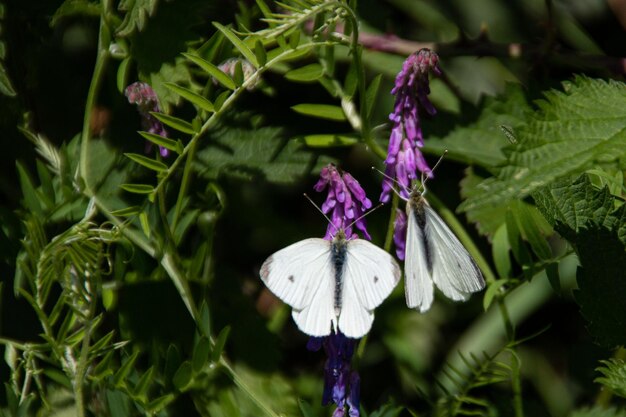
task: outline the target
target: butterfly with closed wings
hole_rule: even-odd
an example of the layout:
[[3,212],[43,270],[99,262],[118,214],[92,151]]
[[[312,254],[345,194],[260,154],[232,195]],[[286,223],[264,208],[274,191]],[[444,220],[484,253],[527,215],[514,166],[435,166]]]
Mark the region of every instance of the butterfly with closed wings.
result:
[[293,244],[271,255],[263,264],[260,270],[260,276],[267,287],[279,298],[292,307],[292,317],[301,331],[311,336],[322,337],[338,331],[351,338],[359,338],[367,334],[373,324],[374,310],[389,295],[400,279],[401,273],[398,265],[391,255],[369,242],[360,238],[347,239],[343,229],[338,229],[331,241],[319,238],[309,238]]
[[433,301],[435,284],[448,298],[456,301],[467,300],[472,293],[482,290],[485,285],[482,273],[469,253],[447,225],[431,207],[418,188],[414,186],[407,201],[406,212],[408,219],[406,238],[405,267],[405,293],[407,306],[424,312],[429,309]]

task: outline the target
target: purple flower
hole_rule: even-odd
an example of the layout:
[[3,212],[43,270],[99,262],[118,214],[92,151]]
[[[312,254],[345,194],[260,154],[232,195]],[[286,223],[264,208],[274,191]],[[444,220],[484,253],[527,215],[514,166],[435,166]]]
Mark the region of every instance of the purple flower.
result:
[[[389,117],[393,124],[389,142],[388,155],[385,161],[386,167],[385,174],[398,181],[401,186],[400,193],[408,199],[408,191],[412,180],[417,179],[417,170],[430,177],[432,173],[425,160],[419,148],[423,147],[423,137],[419,115],[420,108],[431,116],[435,114],[436,110],[428,98],[430,92],[428,75],[430,71],[438,75],[441,74],[437,54],[427,49],[422,49],[407,58],[395,80],[395,85],[391,92],[396,98],[393,112]],[[383,182],[380,201],[385,202],[389,201],[393,183],[390,179],[385,178]]]
[[[161,112],[157,95],[151,87],[147,83],[139,82],[135,82],[125,88],[125,94],[130,104],[136,104],[142,119],[142,127],[145,131],[165,137],[168,137],[168,133],[162,123],[150,114],[150,112]],[[169,150],[163,147],[159,147],[160,153],[163,158],[169,156]],[[152,146],[152,142],[146,142],[146,153],[151,151]]]
[[406,235],[407,231],[407,221],[408,221],[406,213],[402,210],[396,208],[396,216],[394,224],[394,233],[393,238],[396,249],[396,254],[399,260],[405,260]]
[[327,356],[324,371],[324,388],[322,401],[322,405],[327,405],[332,402],[338,406],[333,413],[333,417],[341,417],[345,416],[347,406],[349,417],[359,417],[359,399],[360,379],[358,373],[350,370],[350,363],[358,340],[347,337],[340,332],[336,333],[332,332],[328,337],[312,337],[307,344],[307,349],[313,351],[317,351],[323,346],[325,352]]
[[322,205],[321,210],[326,214],[330,213],[331,224],[329,224],[324,239],[331,240],[338,230],[343,229],[348,239],[356,238],[357,234],[352,232],[352,224],[354,223],[357,229],[361,231],[366,239],[371,240],[369,233],[367,232],[365,219],[362,217],[366,210],[372,207],[372,203],[366,196],[365,192],[358,182],[348,172],[341,173],[334,165],[330,164],[321,170],[320,179],[313,188],[317,191],[321,192],[328,187],[328,194],[326,200]]

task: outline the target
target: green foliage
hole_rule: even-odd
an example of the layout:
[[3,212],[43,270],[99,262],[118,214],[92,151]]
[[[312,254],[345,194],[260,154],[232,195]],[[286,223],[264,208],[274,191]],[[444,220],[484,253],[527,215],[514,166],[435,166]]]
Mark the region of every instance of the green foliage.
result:
[[[485,274],[488,288],[465,305],[438,298],[427,315],[407,310],[400,287],[378,308],[372,333],[357,345],[352,367],[361,375],[360,416],[393,417],[404,415],[534,415],[539,407],[551,415],[598,416],[623,415],[619,408],[571,408],[593,397],[587,376],[607,353],[592,349],[573,313],[577,301],[595,340],[608,347],[624,344],[626,310],[623,306],[626,234],[624,195],[626,100],[624,83],[607,79],[617,62],[597,45],[623,57],[620,46],[602,37],[585,16],[613,16],[601,1],[583,10],[562,2],[543,7],[524,1],[477,10],[460,3],[396,0],[374,4],[349,0],[299,0],[250,2],[127,0],[112,2],[66,0],[55,10],[49,4],[24,2],[1,9],[0,92],[17,98],[1,100],[8,160],[0,187],[9,205],[0,207],[0,251],[9,271],[1,283],[5,392],[0,398],[0,415],[215,416],[327,416],[333,411],[321,403],[328,364],[323,353],[306,351],[307,338],[297,333],[286,309],[263,288],[258,278],[259,262],[281,245],[320,233],[319,215],[309,207],[300,214],[301,192],[308,191],[321,167],[332,161],[356,176],[371,199],[379,192],[381,177],[368,171],[386,158],[388,117],[395,99],[388,93],[406,56],[428,40],[439,54],[443,75],[430,81],[430,98],[439,112],[434,118],[419,110],[426,152],[434,158],[447,150],[449,156],[428,186],[442,201],[433,204],[463,241]],[[606,392],[625,397],[624,364],[619,350],[611,360],[601,360],[598,403],[619,403]],[[122,94],[133,76],[151,85],[159,99],[159,111],[138,116]],[[374,242],[392,244],[394,214],[399,198],[367,218]],[[462,175],[460,209],[481,237],[476,243],[447,205],[458,205],[457,186]],[[554,324],[539,340],[514,341],[517,331]],[[144,123],[138,135],[139,119],[148,117],[165,128],[157,135]],[[76,65],[76,56],[95,56],[95,66]],[[63,95],[64,106],[52,106],[45,98]],[[18,124],[27,141],[10,136]],[[540,92],[561,82],[563,91]],[[24,121],[8,120],[17,108]],[[156,146],[171,151],[163,157]],[[579,288],[569,297],[576,278]]]
[[472,196],[462,203],[460,210],[470,213],[517,198],[522,198],[564,176],[582,171],[588,168],[595,162],[604,161],[608,158],[615,161],[623,157],[626,151],[626,134],[623,129],[626,118],[626,85],[615,81],[594,80],[579,76],[573,83],[564,83],[564,92],[553,91],[545,94],[545,100],[536,102],[540,109],[529,122],[515,131],[518,142],[507,149],[507,158],[506,165],[499,169],[495,177],[486,179],[478,185],[482,192],[478,195]]
[[578,268],[577,279],[579,290],[576,294],[576,299],[580,305],[583,314],[590,323],[589,328],[600,343],[609,346],[623,345],[626,340],[623,335],[626,330],[626,309],[621,296],[626,289],[626,281],[615,278],[621,276],[626,267],[626,234],[625,207],[622,199],[609,194],[608,186],[598,191],[590,182],[588,176],[584,175],[574,181],[568,180],[561,180],[537,192],[533,195],[545,217],[554,225],[555,229],[573,245],[578,254],[581,266]]
[[592,407],[588,407],[579,409],[570,414],[570,417],[622,417],[626,414],[624,411],[615,407],[611,407],[607,408],[600,406],[596,406]]
[[622,397],[626,398],[626,363],[622,360],[613,358],[613,359],[600,361],[604,365],[596,369],[603,375],[595,379],[595,382],[599,383],[609,389],[611,389],[613,393]]

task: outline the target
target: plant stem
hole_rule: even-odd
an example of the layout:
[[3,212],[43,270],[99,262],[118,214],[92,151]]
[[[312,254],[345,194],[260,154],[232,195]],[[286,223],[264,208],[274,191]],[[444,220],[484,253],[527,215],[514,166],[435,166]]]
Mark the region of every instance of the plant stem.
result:
[[387,231],[385,240],[384,245],[384,251],[390,252],[393,241],[394,229],[395,228],[396,210],[399,204],[399,197],[393,192],[392,198],[391,211]]

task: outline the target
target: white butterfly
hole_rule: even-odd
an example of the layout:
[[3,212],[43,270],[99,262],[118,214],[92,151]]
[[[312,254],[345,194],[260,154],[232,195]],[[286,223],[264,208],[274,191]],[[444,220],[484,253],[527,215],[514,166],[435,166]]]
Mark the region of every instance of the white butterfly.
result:
[[416,186],[410,194],[406,208],[408,220],[405,255],[405,293],[407,306],[424,312],[428,310],[432,304],[434,290],[433,283],[449,298],[456,301],[467,300],[470,294],[479,291],[484,288],[485,284],[482,273],[469,253],[449,228],[430,206]]
[[374,309],[389,295],[400,279],[401,273],[398,265],[391,255],[369,242],[358,238],[347,240],[343,230],[339,230],[332,241],[316,238],[309,238],[293,244],[271,255],[263,264],[260,270],[261,279],[272,292],[292,308],[292,317],[301,331],[312,336],[327,336],[333,331],[339,330],[348,337],[355,338],[363,337],[370,330],[374,317]]

